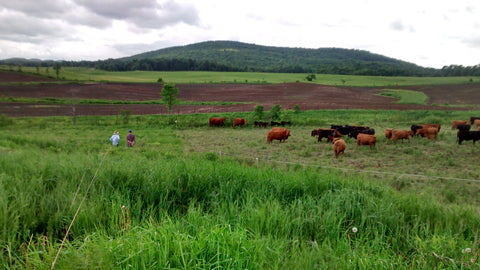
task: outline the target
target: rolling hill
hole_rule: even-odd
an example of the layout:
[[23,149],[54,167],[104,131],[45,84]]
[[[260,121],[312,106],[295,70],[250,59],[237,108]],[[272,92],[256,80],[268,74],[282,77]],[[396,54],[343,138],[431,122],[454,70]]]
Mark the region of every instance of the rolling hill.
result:
[[344,74],[373,75],[428,75],[436,70],[429,69],[410,63],[361,50],[334,48],[326,48],[312,49],[265,46],[232,41],[208,41],[184,46],[179,46],[156,50],[115,60],[125,63],[135,61],[139,62],[147,60],[174,59],[192,60],[198,63],[213,63],[244,71],[277,72],[325,73]]

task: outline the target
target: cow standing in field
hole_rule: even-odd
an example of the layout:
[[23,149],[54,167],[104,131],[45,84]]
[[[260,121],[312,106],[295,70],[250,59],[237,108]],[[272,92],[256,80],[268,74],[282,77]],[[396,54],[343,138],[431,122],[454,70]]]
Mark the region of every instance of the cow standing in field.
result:
[[332,140],[335,157],[336,158],[338,158],[339,154],[344,154],[344,152],[346,148],[346,144],[344,140],[339,138],[333,138],[333,140]]
[[376,137],[375,135],[363,134],[358,134],[357,139],[357,146],[364,145],[369,145],[371,149],[376,145]]
[[274,127],[272,130],[267,133],[267,143],[271,143],[274,140],[278,140],[281,142],[285,142],[286,139],[291,136],[290,131],[289,129],[283,128]]
[[421,137],[425,137],[429,139],[436,139],[436,137],[439,131],[437,128],[432,127],[428,127],[426,128],[418,129],[416,134],[420,135]]
[[403,140],[406,139],[409,141],[410,136],[411,137],[413,137],[413,131],[409,130],[392,130],[391,142],[392,141],[396,143],[398,139],[401,139],[403,143]]
[[473,123],[473,125],[474,125],[478,128],[480,128],[480,119],[475,119]]
[[256,121],[254,123],[255,126],[262,127],[266,128],[268,126],[268,122]]
[[453,130],[457,128],[458,125],[467,125],[468,123],[468,121],[458,120],[454,120],[452,123],[451,129]]
[[423,124],[423,126],[422,124],[423,128],[437,128],[438,132],[440,132],[441,126],[441,124]]
[[209,120],[209,126],[211,127],[215,126],[219,127],[223,126],[226,120],[226,118],[212,117]]
[[411,127],[411,131],[412,131],[414,135],[418,135],[417,132],[418,129],[422,129],[424,127],[421,125],[412,125]]
[[460,130],[469,131],[471,127],[471,125],[469,124],[460,124],[462,125],[458,125],[457,124],[456,129]]
[[324,129],[320,128],[315,131],[317,132],[312,131],[312,136],[318,135],[318,139],[317,139],[320,143],[322,140],[322,138],[327,138],[327,142],[332,140],[328,137],[331,136],[332,138],[335,137],[342,137],[342,134],[335,129]]
[[235,128],[237,126],[243,127],[244,126],[247,124],[247,120],[242,118],[234,118],[233,121],[233,128]]
[[392,133],[393,129],[388,128],[386,129],[385,130],[385,136],[387,140],[391,140],[392,137]]
[[477,140],[480,140],[480,131],[473,131],[459,130],[457,133],[457,140],[459,144],[459,145],[463,142],[461,141],[472,140],[474,145]]

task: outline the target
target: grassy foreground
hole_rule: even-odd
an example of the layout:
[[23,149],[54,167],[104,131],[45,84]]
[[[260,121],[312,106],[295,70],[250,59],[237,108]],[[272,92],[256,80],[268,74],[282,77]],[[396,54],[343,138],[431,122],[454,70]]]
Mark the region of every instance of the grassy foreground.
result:
[[[423,162],[423,167],[451,164],[450,176],[459,176],[477,179],[476,166],[467,164],[473,161],[479,145],[456,146],[447,124],[451,118],[464,118],[477,112],[399,112],[353,111],[315,111],[284,115],[294,122],[292,137],[285,143],[264,144],[266,131],[248,127],[240,130],[229,127],[214,129],[206,126],[209,114],[180,115],[176,126],[167,125],[167,116],[134,116],[127,125],[115,117],[77,117],[77,126],[67,117],[1,119],[0,124],[4,132],[0,145],[0,242],[2,249],[0,261],[1,268],[50,269],[54,263],[56,269],[157,269],[161,268],[300,269],[388,269],[479,268],[479,207],[467,201],[438,199],[442,192],[418,192],[411,188],[399,188],[380,176],[346,172],[305,164],[309,162],[327,166],[349,167],[361,163],[365,170],[378,165],[378,161],[397,154],[403,158],[389,160],[394,166],[416,169],[416,164]],[[355,149],[348,140],[349,152],[338,160],[332,160],[330,144],[314,142],[308,133],[311,128],[324,126],[332,122],[341,124],[344,120],[376,127],[380,139],[382,127],[405,127],[412,121],[425,122],[436,121],[444,124],[444,132],[436,142],[420,140],[394,145],[382,141],[373,152],[363,148]],[[261,154],[268,153],[269,159],[286,165],[243,160],[247,153]],[[124,146],[126,131],[131,127],[137,135],[137,145],[131,149]],[[108,139],[116,128],[120,131],[122,147],[110,146]],[[56,261],[62,240],[72,220],[76,220]],[[463,165],[447,158],[460,150]],[[422,187],[433,191],[438,182],[426,182]],[[478,188],[473,184],[459,182],[457,187]],[[428,153],[439,153],[431,159],[421,154]],[[230,118],[249,114],[225,114]],[[473,198],[467,191],[461,198]],[[460,168],[468,174],[457,174]]]

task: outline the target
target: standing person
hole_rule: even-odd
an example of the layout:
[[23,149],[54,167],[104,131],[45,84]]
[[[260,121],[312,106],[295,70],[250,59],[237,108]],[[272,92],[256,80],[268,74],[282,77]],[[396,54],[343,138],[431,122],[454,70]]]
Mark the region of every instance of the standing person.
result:
[[133,134],[131,129],[130,129],[126,139],[127,139],[127,145],[128,147],[132,147],[134,145],[135,141],[135,135]]
[[114,134],[110,137],[110,141],[111,141],[113,145],[118,147],[119,145],[120,137],[118,131],[114,131]]

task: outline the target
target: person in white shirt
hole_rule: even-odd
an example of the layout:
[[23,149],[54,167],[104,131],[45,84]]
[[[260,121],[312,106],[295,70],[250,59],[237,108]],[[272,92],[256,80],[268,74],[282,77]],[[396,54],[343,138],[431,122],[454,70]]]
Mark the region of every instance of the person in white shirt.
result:
[[110,141],[111,141],[113,145],[118,147],[119,145],[120,137],[118,131],[115,131],[113,135],[110,137]]

